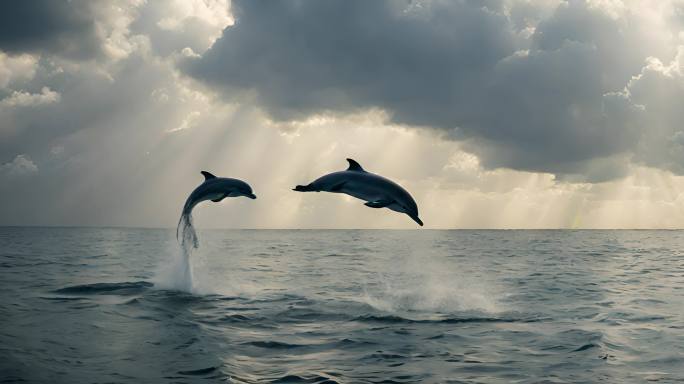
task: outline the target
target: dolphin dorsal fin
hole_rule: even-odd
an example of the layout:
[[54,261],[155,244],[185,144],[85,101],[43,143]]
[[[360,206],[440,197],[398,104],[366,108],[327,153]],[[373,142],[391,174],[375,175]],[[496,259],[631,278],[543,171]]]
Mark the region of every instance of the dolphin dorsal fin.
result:
[[216,176],[215,176],[209,172],[205,171],[201,171],[201,174],[205,177],[205,181],[216,178]]
[[365,171],[358,162],[350,158],[345,159],[348,161],[349,165],[347,171],[354,171],[361,172],[365,172]]

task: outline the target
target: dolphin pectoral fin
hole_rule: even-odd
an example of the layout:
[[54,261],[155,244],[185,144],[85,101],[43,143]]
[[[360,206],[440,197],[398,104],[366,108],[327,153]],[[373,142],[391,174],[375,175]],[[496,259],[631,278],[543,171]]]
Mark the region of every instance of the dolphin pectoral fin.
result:
[[225,194],[224,195],[218,198],[210,200],[213,202],[219,202],[228,196],[229,195]]
[[365,203],[364,205],[365,205],[372,208],[383,208],[388,206],[393,203],[394,203],[394,200],[378,200],[376,201],[370,201]]

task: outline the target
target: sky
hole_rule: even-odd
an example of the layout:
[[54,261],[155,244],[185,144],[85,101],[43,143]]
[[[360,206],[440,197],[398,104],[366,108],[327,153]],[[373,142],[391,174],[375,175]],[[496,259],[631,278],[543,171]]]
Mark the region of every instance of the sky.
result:
[[475,0],[427,1],[301,0],[293,1],[161,0],[33,0],[0,3],[0,225],[175,227],[185,198],[203,179],[200,170],[249,182],[259,199],[235,198],[197,206],[194,223],[201,228],[417,228],[409,217],[389,210],[369,209],[359,200],[340,194],[291,192],[291,188],[330,172],[346,169],[348,156],[367,169],[396,181],[414,196],[426,228],[684,228],[684,0]]

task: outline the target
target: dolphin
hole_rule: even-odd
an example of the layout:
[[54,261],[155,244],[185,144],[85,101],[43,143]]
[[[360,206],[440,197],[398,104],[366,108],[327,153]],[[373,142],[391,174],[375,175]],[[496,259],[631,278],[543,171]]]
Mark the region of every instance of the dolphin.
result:
[[365,171],[357,161],[347,158],[349,165],[348,169],[344,171],[334,172],[323,176],[306,185],[298,185],[292,190],[302,192],[324,192],[343,193],[357,198],[366,201],[365,205],[372,208],[388,208],[394,211],[406,214],[422,227],[423,223],[419,217],[417,205],[409,193],[402,187],[390,180],[376,174]]
[[177,228],[177,240],[182,227],[183,231],[182,242],[190,240],[196,249],[198,245],[197,237],[192,226],[192,217],[191,212],[196,205],[203,201],[210,200],[214,202],[219,202],[227,197],[235,197],[244,196],[252,199],[256,199],[256,195],[252,192],[252,188],[245,182],[237,179],[229,178],[217,177],[206,171],[200,171],[205,178],[204,182],[194,189],[185,202]]

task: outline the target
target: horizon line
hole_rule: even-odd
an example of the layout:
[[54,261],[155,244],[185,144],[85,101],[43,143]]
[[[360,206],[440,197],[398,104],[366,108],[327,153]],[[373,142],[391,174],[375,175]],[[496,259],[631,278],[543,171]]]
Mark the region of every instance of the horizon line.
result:
[[[305,227],[298,228],[282,227],[269,227],[253,228],[231,227],[199,227],[195,229],[202,230],[216,231],[227,230],[247,230],[251,231],[262,230],[369,230],[406,231],[423,231],[427,230],[434,231],[682,231],[684,228],[678,227],[648,228],[611,228],[607,227],[603,228],[581,228],[561,227],[539,228],[516,228],[512,227],[508,228],[501,227],[489,228],[467,227],[443,228],[363,228],[341,227],[321,227],[317,228]],[[99,229],[138,229],[161,230],[175,230],[175,227],[143,226],[101,225],[22,225],[0,224],[0,228],[46,228]]]

